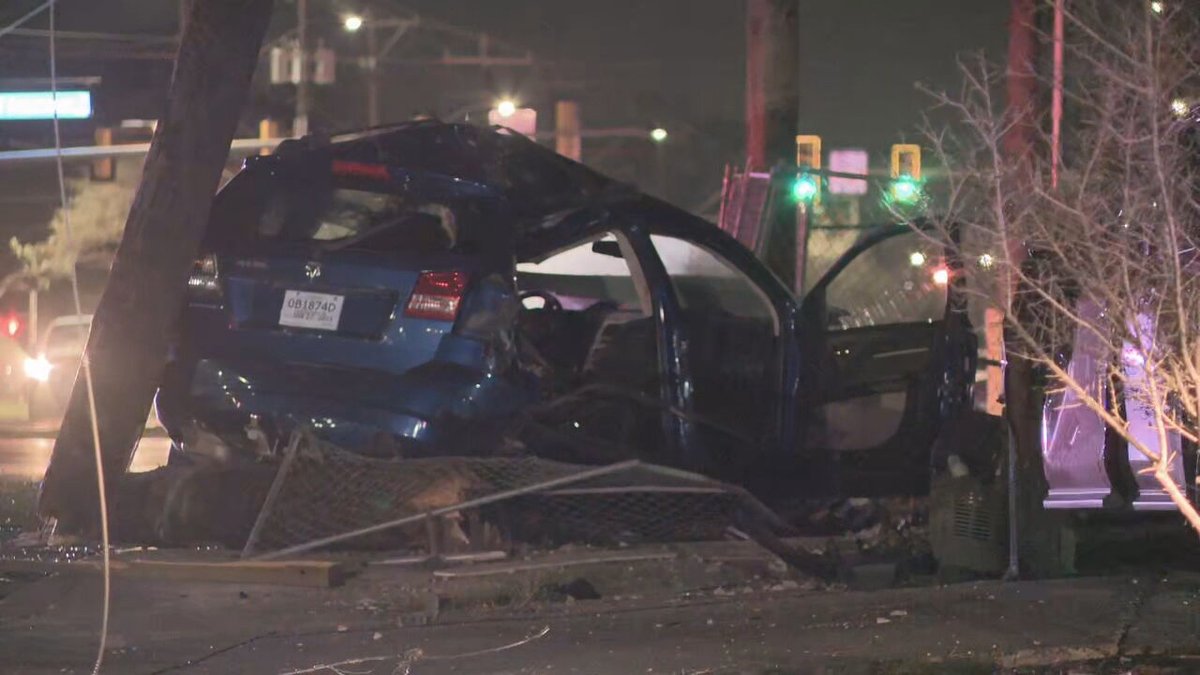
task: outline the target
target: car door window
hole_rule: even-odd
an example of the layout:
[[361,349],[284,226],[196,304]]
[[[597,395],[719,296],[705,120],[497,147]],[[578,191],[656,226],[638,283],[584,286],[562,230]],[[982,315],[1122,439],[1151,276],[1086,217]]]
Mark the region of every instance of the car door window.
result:
[[652,235],[651,240],[670,278],[681,307],[684,311],[715,311],[750,321],[768,321],[777,329],[777,319],[774,309],[764,293],[738,268],[721,257],[690,241],[662,235]]
[[776,405],[778,330],[779,322],[774,308],[760,288],[738,268],[720,256],[690,241],[662,235],[651,235],[651,241],[668,274],[679,305],[687,346],[686,353],[693,384],[692,399],[695,413],[708,425],[731,431],[744,438],[759,440],[771,430],[770,420]]
[[577,242],[567,247],[517,264],[517,285],[523,299],[520,326],[522,336],[549,370],[555,388],[568,389],[590,383],[610,384],[647,393],[658,390],[657,344],[654,320],[651,315],[649,297],[637,258],[623,234],[612,232],[599,237]]
[[627,243],[614,232],[580,242],[535,260],[520,262],[516,265],[519,291],[541,290],[553,293],[566,309],[582,309],[600,302],[610,303],[625,311],[636,312],[646,315],[650,314],[648,295],[641,280],[640,269]]
[[813,291],[824,294],[825,315],[819,316],[806,311],[806,320],[826,322],[822,347],[809,346],[808,387],[822,392],[819,404],[806,417],[808,445],[842,454],[842,471],[884,477],[889,468],[897,471],[890,478],[899,478],[918,446],[928,441],[923,435],[931,422],[931,396],[919,393],[938,365],[935,347],[945,324],[950,277],[942,251],[915,232],[905,231],[877,241],[840,267],[834,266],[831,277]]
[[906,233],[884,240],[857,256],[828,283],[826,299],[830,329],[839,330],[910,323],[928,323],[941,320],[945,314],[949,274],[938,248],[914,233]]

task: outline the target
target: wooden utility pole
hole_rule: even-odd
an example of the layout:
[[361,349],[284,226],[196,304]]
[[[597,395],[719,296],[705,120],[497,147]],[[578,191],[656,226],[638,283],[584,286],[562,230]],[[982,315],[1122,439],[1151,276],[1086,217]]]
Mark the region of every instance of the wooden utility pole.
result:
[[[762,171],[779,164],[794,166],[796,158],[796,138],[799,116],[799,0],[747,0],[746,31],[746,163],[751,171]],[[764,262],[787,284],[795,288],[797,267],[803,265],[806,222],[787,188],[774,190],[774,203],[765,212],[771,214],[770,222],[764,222]]]
[[795,140],[799,115],[799,13],[798,0],[748,0],[746,23],[747,52],[746,57],[746,158],[751,169],[762,170],[780,161],[791,163],[795,153]]
[[[191,2],[183,36],[177,56],[165,110],[159,120],[145,164],[145,168],[106,287],[95,313],[84,357],[90,365],[104,475],[109,486],[126,471],[146,421],[166,356],[167,336],[183,304],[186,285],[204,233],[213,196],[227,158],[272,9],[272,0],[206,0]],[[60,532],[92,532],[99,523],[93,438],[87,389],[82,373],[77,377],[39,496],[39,514],[58,519]]]

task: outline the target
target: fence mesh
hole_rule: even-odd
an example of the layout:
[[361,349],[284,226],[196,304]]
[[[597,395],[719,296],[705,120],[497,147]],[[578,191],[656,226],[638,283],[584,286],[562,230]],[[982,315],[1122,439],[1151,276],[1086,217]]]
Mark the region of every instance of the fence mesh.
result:
[[266,557],[330,547],[439,553],[451,548],[479,548],[506,544],[557,545],[570,542],[605,544],[708,539],[721,537],[751,496],[703,477],[631,461],[604,466],[577,465],[528,457],[455,457],[393,461],[365,458],[302,434],[294,438],[245,548],[244,555]]

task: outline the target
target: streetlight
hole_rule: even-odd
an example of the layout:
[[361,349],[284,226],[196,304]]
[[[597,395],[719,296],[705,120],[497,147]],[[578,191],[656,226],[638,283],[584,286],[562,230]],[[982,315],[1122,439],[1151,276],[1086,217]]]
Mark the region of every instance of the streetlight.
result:
[[662,143],[666,141],[669,135],[667,130],[660,127],[658,127],[651,130],[649,135],[652,141],[656,143]]
[[349,15],[344,18],[343,23],[344,29],[350,32],[357,32],[364,24],[364,20],[362,16],[358,15]]
[[910,265],[914,267],[921,267],[925,265],[927,258],[923,252],[915,251],[910,254],[909,259]]
[[1189,105],[1183,98],[1177,98],[1172,100],[1170,106],[1172,114],[1177,117],[1181,118],[1186,117],[1189,111]]
[[495,108],[500,117],[505,118],[513,116],[517,109],[517,105],[514,100],[506,98],[497,102]]
[[1163,14],[1165,7],[1164,3],[1157,0],[1153,0],[1149,5],[1151,11],[1155,14]]

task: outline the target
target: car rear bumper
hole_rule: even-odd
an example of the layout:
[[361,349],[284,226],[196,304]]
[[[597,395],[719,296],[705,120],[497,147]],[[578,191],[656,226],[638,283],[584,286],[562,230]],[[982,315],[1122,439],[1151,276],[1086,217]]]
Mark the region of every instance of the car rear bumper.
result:
[[188,385],[167,378],[157,402],[160,419],[174,438],[179,439],[184,425],[195,421],[225,439],[245,438],[245,430],[254,420],[276,436],[285,436],[298,427],[307,427],[329,441],[364,454],[418,456],[469,453],[465,441],[476,435],[488,434],[531,399],[506,379],[462,365],[435,361],[399,375],[368,371],[279,364],[254,364],[208,359],[195,363]]

